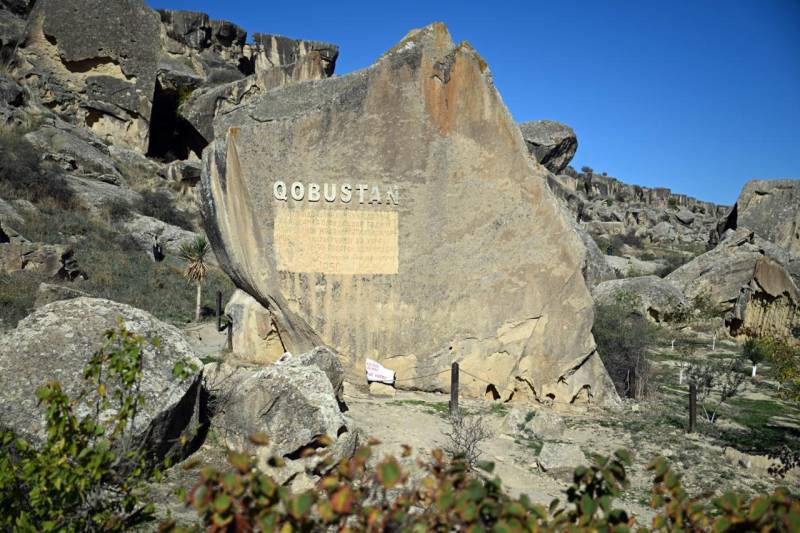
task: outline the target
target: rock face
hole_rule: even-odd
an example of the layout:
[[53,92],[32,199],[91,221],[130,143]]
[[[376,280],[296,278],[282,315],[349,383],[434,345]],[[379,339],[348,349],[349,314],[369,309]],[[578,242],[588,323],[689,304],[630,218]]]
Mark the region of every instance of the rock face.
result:
[[466,394],[480,396],[493,387],[505,398],[553,398],[560,402],[616,397],[591,335],[592,305],[581,272],[585,250],[544,183],[545,170],[529,159],[520,133],[494,87],[485,62],[466,44],[455,46],[443,25],[437,24],[413,32],[369,68],[344,76],[292,85],[251,98],[215,121],[215,142],[204,152],[203,205],[205,224],[221,265],[236,283],[269,309],[286,348],[294,353],[325,343],[343,357],[351,374],[363,380],[365,358],[376,359],[395,371],[408,387],[447,391],[451,361],[481,379],[465,378],[461,385]]
[[744,227],[753,231],[759,236],[770,241],[796,255],[800,255],[800,190],[800,180],[754,180],[747,183],[741,192],[725,223],[723,230]]
[[607,281],[599,284],[592,291],[594,299],[597,304],[612,305],[617,302],[619,298],[634,298],[640,313],[647,318],[655,322],[663,322],[688,313],[689,305],[682,293],[676,286],[665,280],[656,276],[638,277]]
[[123,2],[110,2],[102,0],[39,0],[30,15],[23,54],[26,64],[22,77],[37,79],[39,84],[36,88],[44,104],[58,113],[90,128],[100,135],[143,152],[147,150],[150,116],[159,55],[159,22],[157,14],[146,6],[142,0],[127,0]]
[[733,335],[758,336],[762,335],[789,334],[800,325],[800,314],[797,288],[800,281],[800,259],[776,245],[757,236],[746,228],[727,231],[718,246],[676,270],[666,277],[667,281],[677,286],[689,301],[703,301],[729,314],[726,320]]
[[[116,328],[118,316],[122,318],[127,329],[148,338],[157,337],[161,340],[158,348],[149,346],[144,351],[141,391],[146,401],[133,422],[136,444],[141,444],[158,457],[174,454],[180,457],[189,449],[180,445],[180,438],[185,435],[191,443],[201,423],[199,407],[202,363],[194,357],[189,346],[177,329],[158,320],[145,312],[126,305],[102,299],[78,298],[66,301],[58,301],[40,308],[19,323],[17,328],[0,339],[0,402],[4,406],[0,413],[0,425],[11,428],[23,435],[39,440],[43,438],[44,412],[36,403],[35,389],[51,380],[59,380],[65,392],[73,396],[83,388],[83,369],[95,351],[103,345],[105,331]],[[173,366],[179,360],[198,368],[188,379],[181,380],[172,375]]]
[[537,120],[520,124],[521,131],[530,153],[535,159],[549,170],[555,174],[561,173],[571,161],[577,149],[577,137],[571,128],[558,122],[550,120]]

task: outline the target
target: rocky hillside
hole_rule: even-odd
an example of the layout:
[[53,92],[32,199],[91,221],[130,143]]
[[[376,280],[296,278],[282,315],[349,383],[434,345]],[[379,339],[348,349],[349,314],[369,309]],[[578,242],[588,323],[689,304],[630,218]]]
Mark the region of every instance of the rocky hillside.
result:
[[[135,305],[176,323],[191,315],[191,289],[185,287],[175,256],[181,243],[202,232],[196,189],[200,176],[202,150],[213,138],[212,122],[216,114],[236,105],[242,97],[279,86],[332,75],[338,53],[336,45],[256,32],[249,40],[245,30],[227,21],[211,20],[203,13],[166,10],[154,11],[141,2],[3,0],[0,6],[0,231],[0,277],[0,328],[12,326],[35,306],[53,299],[81,295],[99,296]],[[204,305],[211,308],[217,289],[230,295],[233,287],[225,274],[213,271]]]

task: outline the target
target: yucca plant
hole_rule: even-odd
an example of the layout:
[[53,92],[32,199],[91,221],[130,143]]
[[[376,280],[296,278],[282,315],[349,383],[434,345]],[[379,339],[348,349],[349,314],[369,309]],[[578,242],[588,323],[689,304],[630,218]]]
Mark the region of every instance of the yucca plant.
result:
[[182,243],[180,247],[179,255],[186,263],[184,274],[188,281],[196,283],[196,299],[195,322],[200,320],[202,293],[202,286],[208,274],[208,266],[206,262],[210,247],[204,236],[198,236],[193,239]]

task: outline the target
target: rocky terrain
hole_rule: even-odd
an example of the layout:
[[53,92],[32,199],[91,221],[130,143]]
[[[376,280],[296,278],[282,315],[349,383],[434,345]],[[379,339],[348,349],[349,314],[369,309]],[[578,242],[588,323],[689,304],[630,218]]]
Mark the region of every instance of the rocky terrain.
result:
[[[702,422],[699,432],[686,435],[687,367],[740,360],[746,338],[800,338],[800,180],[758,180],[747,183],[734,206],[720,206],[661,189],[631,185],[585,166],[580,172],[569,166],[580,141],[570,127],[548,120],[514,124],[483,58],[468,43],[455,44],[443,23],[413,30],[366,69],[335,77],[337,45],[254,32],[198,12],[150,9],[142,0],[0,0],[0,425],[41,446],[45,418],[34,392],[43,383],[58,379],[68,394],[79,394],[85,366],[104,345],[107,329],[121,325],[152,342],[143,349],[139,389],[148,408],[135,414],[128,443],[155,460],[224,463],[228,449],[246,450],[280,483],[301,490],[313,488],[333,466],[308,452],[326,447],[334,460],[350,457],[373,435],[378,454],[402,455],[404,443],[423,453],[448,445],[451,364],[459,363],[462,409],[488,426],[481,457],[495,462],[508,490],[545,504],[563,493],[573,467],[623,446],[638,451],[623,506],[648,521],[649,459],[663,453],[679,466],[692,493],[767,491],[785,482],[767,471],[775,462],[764,455],[799,441],[800,419],[797,403],[786,399],[773,364],[765,363],[720,410],[720,422]],[[622,303],[631,304],[631,315],[655,327],[653,340],[636,355],[648,360],[648,394],[627,399],[607,368],[615,360],[598,345],[597,316]],[[171,496],[175,488],[192,484],[194,473],[174,468],[150,488],[162,518],[169,512],[192,524],[198,518]],[[193,322],[196,289],[187,284],[183,245],[204,236],[213,247],[199,301],[201,319]],[[366,361],[383,364],[395,379],[367,383]],[[225,307],[221,317],[213,317],[218,292]],[[75,407],[86,416],[91,394]],[[797,468],[786,478],[797,486]],[[119,411],[107,406],[106,421]],[[268,434],[269,444],[250,437]]]

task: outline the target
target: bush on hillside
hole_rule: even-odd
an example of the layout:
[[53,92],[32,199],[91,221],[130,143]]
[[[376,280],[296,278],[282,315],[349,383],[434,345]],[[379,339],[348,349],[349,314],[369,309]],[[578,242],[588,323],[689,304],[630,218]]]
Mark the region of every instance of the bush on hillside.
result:
[[613,305],[598,305],[595,309],[595,319],[593,331],[599,354],[620,396],[630,398],[641,398],[646,394],[651,368],[645,354],[647,347],[656,341],[657,328],[637,311],[638,306],[634,295],[622,294]]
[[7,199],[23,199],[37,204],[47,201],[51,201],[63,208],[67,209],[75,207],[76,201],[75,195],[61,175],[41,162],[37,151],[33,145],[24,138],[21,131],[13,129],[0,129],[0,197]]
[[190,216],[185,212],[176,208],[168,194],[163,191],[144,191],[141,195],[141,200],[137,203],[135,207],[137,211],[146,216],[152,217],[172,225],[191,231],[193,230],[192,222]]

